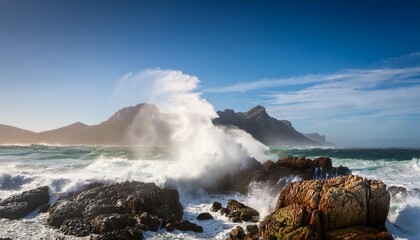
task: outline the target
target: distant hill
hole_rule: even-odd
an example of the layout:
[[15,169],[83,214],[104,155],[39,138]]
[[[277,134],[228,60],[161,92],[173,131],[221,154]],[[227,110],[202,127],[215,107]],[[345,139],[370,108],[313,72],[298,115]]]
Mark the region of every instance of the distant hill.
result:
[[327,141],[326,142],[326,137],[325,135],[321,135],[318,133],[307,133],[309,134],[304,134],[304,136],[311,140],[315,141],[325,146],[333,146],[334,144]]
[[[107,120],[99,124],[90,126],[79,122],[60,128],[48,131],[38,133],[10,126],[0,124],[0,144],[52,144],[75,145],[114,145],[121,146],[134,145],[138,144],[144,146],[166,146],[169,142],[169,137],[171,134],[171,130],[166,119],[171,118],[170,114],[161,113],[156,105],[143,103],[137,105],[124,108],[119,110]],[[323,144],[322,139],[311,138],[311,135],[307,137],[295,130],[290,122],[286,120],[278,120],[269,116],[263,106],[257,106],[246,112],[235,112],[229,109],[218,112],[219,117],[213,120],[215,125],[234,126],[244,130],[251,134],[254,138],[268,145],[275,146],[285,145],[300,146],[310,146]]]
[[321,145],[317,142],[306,137],[301,133],[295,130],[290,122],[286,120],[278,120],[268,115],[265,108],[259,105],[246,112],[236,112],[230,109],[227,109],[223,111],[217,111],[219,117],[213,120],[214,124],[219,125],[234,126],[244,130],[252,135],[256,139],[267,145],[274,146],[283,146],[287,145],[294,146],[308,146]]

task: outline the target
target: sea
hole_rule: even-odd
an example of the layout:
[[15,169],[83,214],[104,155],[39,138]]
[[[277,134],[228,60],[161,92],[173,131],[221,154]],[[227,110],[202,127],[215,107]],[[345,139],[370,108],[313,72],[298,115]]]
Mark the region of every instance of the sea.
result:
[[[51,195],[51,203],[56,199],[71,192],[79,190],[94,182],[111,183],[131,181],[155,182],[159,187],[164,187],[172,172],[173,160],[166,149],[158,148],[136,148],[89,146],[62,146],[30,145],[28,146],[0,146],[0,198],[4,199],[12,195],[44,185],[49,186]],[[407,190],[392,195],[390,209],[386,226],[396,239],[420,239],[420,148],[284,148],[270,148],[271,154],[278,158],[292,155],[313,158],[321,156],[327,156],[331,158],[335,167],[340,165],[349,167],[353,174],[359,175],[369,179],[380,179],[389,187],[393,186],[402,187]],[[214,200],[226,205],[228,199],[236,199],[258,210],[264,218],[273,209],[276,198],[266,187],[254,183],[250,188],[250,194],[245,196],[239,193],[210,194],[200,189],[195,190],[180,188],[180,200],[184,207],[184,218],[203,226],[204,233],[181,232],[177,231],[168,234],[165,230],[144,233],[147,239],[225,239],[233,227],[239,225],[230,222],[225,216],[212,212],[213,220],[198,222],[195,217],[202,212],[210,212],[210,207]],[[0,238],[9,237],[13,239],[90,239],[62,235],[58,230],[45,224],[47,217],[47,213],[38,214],[34,212],[28,216],[18,220],[0,219]],[[301,180],[291,175],[286,181],[290,182]]]

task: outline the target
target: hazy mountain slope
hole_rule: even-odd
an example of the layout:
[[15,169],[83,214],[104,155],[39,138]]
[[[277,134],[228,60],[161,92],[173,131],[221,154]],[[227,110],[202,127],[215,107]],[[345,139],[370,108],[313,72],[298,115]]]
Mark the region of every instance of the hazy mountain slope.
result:
[[260,106],[257,106],[246,112],[235,112],[231,109],[227,109],[223,111],[218,111],[219,117],[212,121],[217,125],[235,126],[246,131],[252,135],[253,137],[267,145],[276,146],[292,145],[295,146],[304,146],[321,145],[315,141],[309,139],[299,132],[295,130],[290,122],[285,120],[278,120],[268,115],[264,107]]
[[15,127],[2,124],[0,124],[0,144],[13,144],[20,143],[24,144],[28,143],[32,141],[36,135],[36,134],[37,133],[26,130]]

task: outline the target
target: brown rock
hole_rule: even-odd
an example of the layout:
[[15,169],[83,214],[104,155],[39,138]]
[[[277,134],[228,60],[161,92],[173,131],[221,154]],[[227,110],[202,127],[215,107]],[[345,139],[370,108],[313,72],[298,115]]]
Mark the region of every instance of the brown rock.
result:
[[325,238],[328,240],[391,240],[393,239],[392,235],[385,231],[369,227],[362,225],[358,225],[360,226],[354,226],[346,228],[337,229],[330,231],[326,233]]
[[245,238],[245,234],[243,228],[239,226],[238,226],[234,228],[233,228],[230,233],[230,239],[235,240],[243,240]]
[[210,210],[214,212],[215,212],[219,211],[222,207],[222,204],[220,202],[216,201],[214,202],[213,203],[213,204]]
[[[332,239],[339,239],[351,236],[354,226],[364,226],[368,231],[361,231],[357,232],[357,239],[375,239],[374,235],[380,239],[388,239],[388,234],[384,228],[385,223],[389,209],[390,197],[385,185],[381,181],[375,180],[368,180],[358,176],[349,175],[325,180],[314,180],[292,183],[287,186],[279,195],[275,212],[266,217],[260,224],[260,234],[263,239],[268,239],[272,237],[283,239],[285,235],[289,238],[306,235],[309,239],[311,238],[315,239],[321,236],[327,237],[327,232]],[[375,230],[373,233],[369,232],[370,227]],[[341,236],[341,229],[347,229]]]

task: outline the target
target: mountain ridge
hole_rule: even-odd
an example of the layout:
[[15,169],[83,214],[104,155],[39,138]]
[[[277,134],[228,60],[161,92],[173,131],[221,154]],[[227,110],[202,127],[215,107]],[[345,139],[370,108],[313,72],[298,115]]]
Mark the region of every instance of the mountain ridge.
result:
[[[138,144],[139,139],[143,142],[148,142],[147,137],[149,133],[146,126],[153,123],[159,130],[164,128],[165,118],[170,117],[168,114],[161,113],[155,104],[141,103],[134,106],[125,107],[117,111],[106,120],[96,125],[88,125],[78,122],[59,128],[37,133],[7,125],[0,124],[0,144],[52,144],[75,145],[109,145],[124,146]],[[270,116],[262,105],[258,105],[246,112],[236,112],[231,109],[226,109],[222,111],[218,111],[218,118],[213,119],[214,125],[233,126],[242,129],[249,133],[256,139],[267,145],[276,146],[308,146],[321,145],[322,143],[312,140],[296,130],[292,125],[290,121],[284,120],[278,120]],[[164,143],[165,139],[159,142]]]

